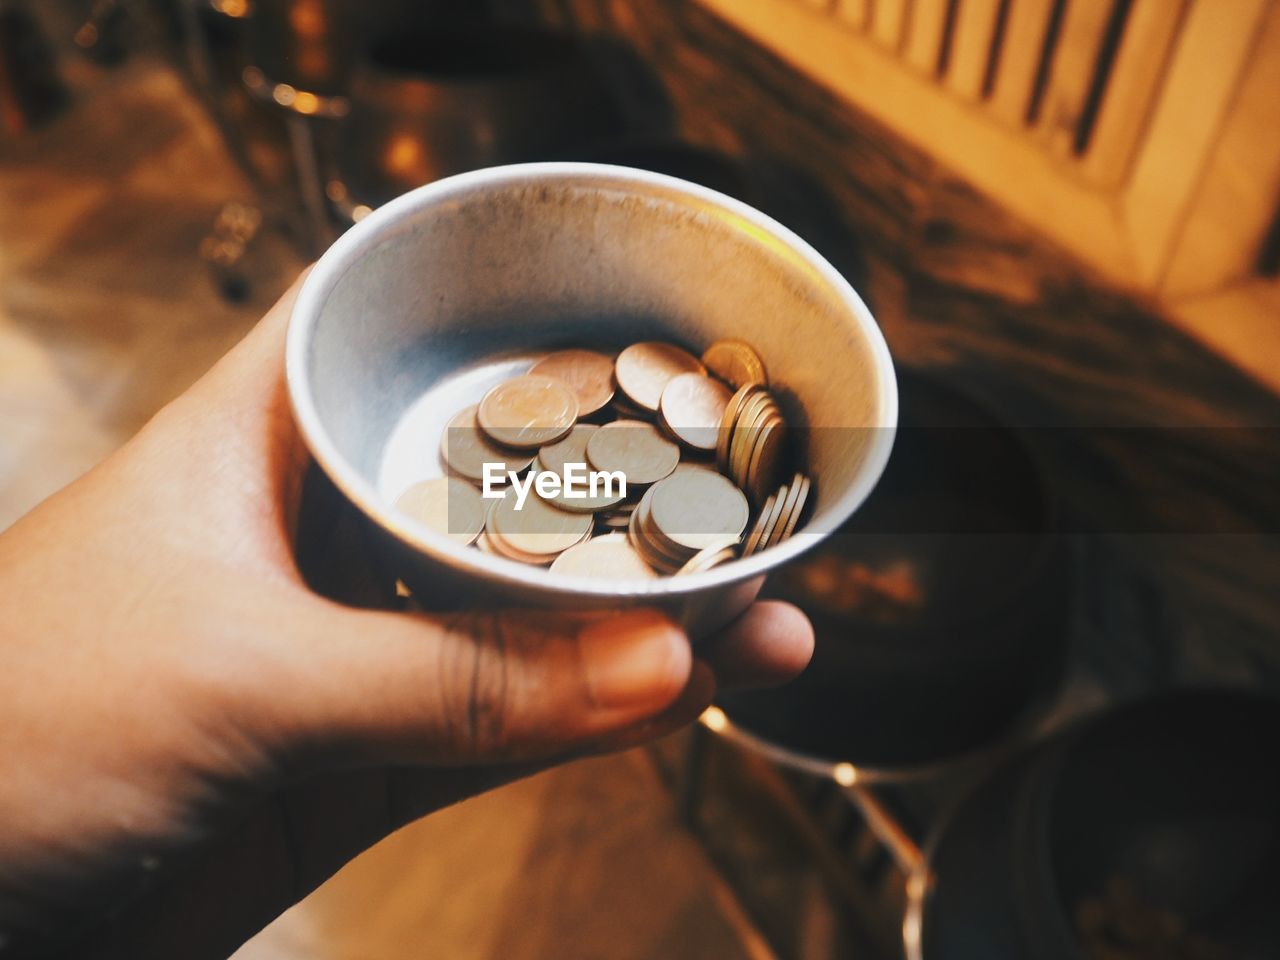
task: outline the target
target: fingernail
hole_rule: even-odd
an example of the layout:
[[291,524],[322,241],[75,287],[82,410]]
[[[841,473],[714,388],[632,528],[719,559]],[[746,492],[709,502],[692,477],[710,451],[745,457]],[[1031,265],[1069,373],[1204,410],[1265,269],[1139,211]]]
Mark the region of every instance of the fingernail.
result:
[[685,633],[669,619],[653,611],[635,611],[591,623],[584,628],[580,636],[580,646],[587,686],[592,700],[597,706],[608,709],[635,708],[651,705],[656,709],[669,704],[685,685],[691,666],[691,653]]

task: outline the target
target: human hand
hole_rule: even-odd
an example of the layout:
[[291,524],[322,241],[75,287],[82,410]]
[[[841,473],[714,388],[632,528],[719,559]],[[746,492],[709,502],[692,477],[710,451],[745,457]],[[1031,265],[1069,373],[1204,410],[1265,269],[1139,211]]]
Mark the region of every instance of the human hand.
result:
[[361,851],[403,824],[450,803],[573,756],[633,746],[692,721],[721,686],[779,682],[802,670],[812,650],[812,630],[798,610],[778,603],[759,603],[693,654],[681,629],[654,612],[607,616],[523,612],[432,617],[348,607],[315,593],[301,577],[291,545],[305,456],[289,411],[283,379],[283,346],[292,290],[243,342],[117,453],[0,536],[0,935],[0,957],[35,955],[42,947],[97,957],[223,957]]

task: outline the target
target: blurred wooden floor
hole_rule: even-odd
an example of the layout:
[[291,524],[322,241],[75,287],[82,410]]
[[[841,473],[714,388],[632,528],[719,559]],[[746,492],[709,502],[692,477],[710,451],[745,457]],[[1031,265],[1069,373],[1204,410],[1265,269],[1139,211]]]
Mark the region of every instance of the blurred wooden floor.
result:
[[246,332],[301,267],[301,262],[282,242],[268,237],[262,248],[263,277],[249,303],[232,304],[220,299],[196,250],[223,203],[251,196],[247,185],[226,154],[215,130],[172,72],[153,63],[138,60],[108,74],[71,61],[65,74],[76,95],[69,111],[24,139],[0,141],[0,529],[4,529],[34,504],[81,473],[133,434],[160,406],[181,392]]

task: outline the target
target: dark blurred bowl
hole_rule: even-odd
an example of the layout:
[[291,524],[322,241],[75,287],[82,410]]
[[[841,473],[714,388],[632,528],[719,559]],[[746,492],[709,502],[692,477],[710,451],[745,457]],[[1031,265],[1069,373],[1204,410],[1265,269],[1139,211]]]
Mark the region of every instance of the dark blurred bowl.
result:
[[1026,722],[1057,687],[1064,659],[1071,582],[1069,554],[1054,528],[1054,506],[1041,470],[1019,438],[978,405],[935,380],[905,371],[901,378],[901,426],[884,479],[863,509],[819,549],[772,579],[765,593],[797,603],[812,618],[818,638],[813,661],[797,681],[776,689],[726,695],[719,702],[736,728],[774,748],[780,760],[794,754],[799,767],[850,763],[867,774],[924,767],[977,750]]
[[490,15],[487,0],[382,0],[251,0],[244,15],[247,64],[260,69],[270,83],[284,83],[320,96],[348,96],[354,68],[373,38],[399,31],[409,33],[428,28],[438,30],[483,25]]
[[1123,707],[1065,730],[997,772],[964,800],[931,843],[928,854],[931,883],[917,883],[905,930],[911,960],[1086,960],[1100,956],[1266,960],[1280,954],[1280,700],[1249,693],[1203,691],[1172,694]]

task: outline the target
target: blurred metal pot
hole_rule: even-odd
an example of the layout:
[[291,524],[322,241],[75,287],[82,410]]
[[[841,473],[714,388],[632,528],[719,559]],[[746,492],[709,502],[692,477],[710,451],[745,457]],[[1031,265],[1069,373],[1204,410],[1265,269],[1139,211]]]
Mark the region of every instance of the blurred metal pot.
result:
[[777,760],[818,774],[855,770],[859,782],[896,779],[931,771],[935,766],[992,746],[1032,723],[1057,689],[1066,655],[1072,570],[1066,543],[1055,529],[1055,504],[1045,475],[1021,438],[981,406],[934,377],[902,371],[901,431],[882,484],[857,516],[801,562],[779,573],[767,593],[797,603],[813,621],[818,640],[812,662],[798,680],[779,688],[726,694],[718,700],[735,731]]
[[286,83],[310,93],[324,96],[347,95],[353,69],[372,38],[394,31],[420,29],[425,24],[437,29],[484,22],[488,16],[488,0],[469,0],[462,4],[446,0],[253,0],[247,6],[247,59],[273,83]]
[[571,37],[538,31],[505,29],[476,32],[401,33],[375,45],[353,73],[350,114],[338,135],[337,177],[351,201],[374,207],[416,186],[460,172],[493,165],[563,157],[578,149],[620,133],[625,124],[622,109],[595,69],[585,47]]

